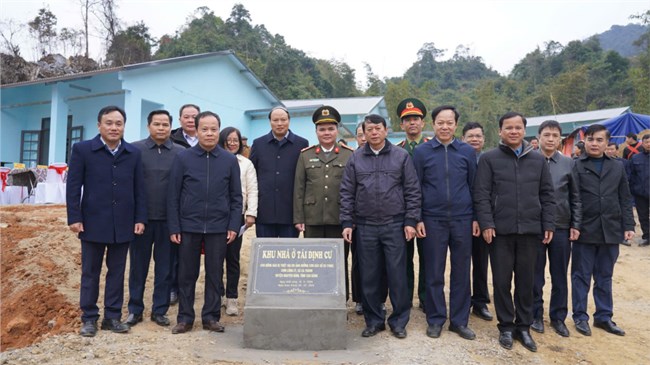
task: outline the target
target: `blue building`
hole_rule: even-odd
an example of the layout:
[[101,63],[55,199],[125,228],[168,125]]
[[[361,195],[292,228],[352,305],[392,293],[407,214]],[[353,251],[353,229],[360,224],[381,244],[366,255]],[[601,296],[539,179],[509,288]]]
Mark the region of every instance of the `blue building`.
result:
[[222,118],[222,126],[235,126],[250,140],[269,132],[268,113],[273,106],[284,105],[291,111],[291,130],[307,139],[313,144],[317,142],[311,117],[314,110],[325,104],[334,106],[342,113],[341,137],[353,142],[354,127],[368,113],[378,113],[389,119],[383,97],[372,97],[281,101],[231,50],[150,62],[83,73],[4,85],[0,87],[1,112],[0,117],[0,162],[7,163],[21,162],[28,166],[45,165],[56,162],[67,162],[73,143],[92,138],[97,134],[97,113],[105,105],[121,106],[127,113],[124,140],[135,141],[148,136],[146,117],[151,110],[168,109],[174,118],[173,127],[178,127],[178,111],[181,105],[191,103],[199,105],[201,109],[214,111]]

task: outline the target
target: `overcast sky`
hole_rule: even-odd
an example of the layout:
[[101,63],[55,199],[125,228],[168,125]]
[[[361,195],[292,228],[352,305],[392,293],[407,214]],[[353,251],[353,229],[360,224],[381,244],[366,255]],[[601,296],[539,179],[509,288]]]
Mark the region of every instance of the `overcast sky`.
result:
[[[486,64],[504,75],[527,53],[551,40],[565,44],[572,40],[585,38],[607,30],[613,25],[624,25],[630,23],[629,16],[650,10],[650,0],[554,0],[540,1],[528,0],[508,1],[486,0],[478,1],[458,0],[454,1],[398,0],[394,1],[368,0],[239,0],[117,0],[119,18],[128,26],[142,20],[149,27],[151,35],[158,38],[165,34],[173,35],[198,6],[208,6],[218,16],[226,21],[234,4],[241,2],[250,13],[253,24],[264,24],[270,33],[282,35],[290,46],[302,50],[312,57],[345,61],[355,70],[358,81],[365,78],[364,62],[370,64],[374,72],[382,78],[400,76],[416,61],[418,51],[425,42],[433,42],[437,48],[447,49],[446,57],[451,57],[459,44],[469,47],[473,55],[482,57]],[[80,7],[77,0],[0,0],[0,18],[4,21],[11,19],[25,24],[36,16],[39,8],[47,4],[58,20],[58,28],[66,27],[81,28]],[[97,40],[91,43],[90,53],[93,58],[103,58],[104,49]],[[23,56],[33,61],[33,52],[24,45]]]

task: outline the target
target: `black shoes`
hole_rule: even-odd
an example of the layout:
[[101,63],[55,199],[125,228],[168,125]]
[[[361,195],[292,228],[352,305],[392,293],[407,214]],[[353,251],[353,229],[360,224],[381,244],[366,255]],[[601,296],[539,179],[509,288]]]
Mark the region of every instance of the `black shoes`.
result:
[[93,337],[96,335],[97,331],[97,325],[96,321],[84,321],[81,328],[79,334],[84,337]]
[[178,295],[176,291],[171,291],[170,294],[170,305],[174,305],[178,303]]
[[385,330],[385,324],[380,324],[382,325],[373,326],[369,326],[364,329],[362,333],[362,337],[370,337],[374,336],[378,333]]
[[450,324],[449,329],[451,331],[456,333],[462,338],[468,340],[474,340],[476,337],[475,333],[469,328],[465,326],[457,326]]
[[647,239],[643,239],[638,245],[641,247],[645,247],[650,245],[650,241]]
[[155,322],[157,325],[162,326],[168,326],[170,325],[170,321],[167,317],[167,316],[162,314],[158,314],[152,313],[151,316],[151,321]]
[[499,341],[500,346],[508,350],[512,349],[513,345],[513,335],[511,331],[502,331],[504,332],[500,332]]
[[441,334],[442,326],[437,324],[433,324],[435,325],[430,325],[427,327],[426,334],[428,337],[435,338],[439,338]]
[[219,322],[215,320],[210,320],[208,321],[203,323],[203,328],[204,330],[208,330],[214,332],[224,332],[225,329],[223,325]]
[[576,321],[575,324],[576,330],[580,333],[585,336],[591,336],[591,330],[589,325],[587,321]]
[[531,324],[530,328],[536,332],[540,333],[544,333],[544,324],[542,319],[534,319],[532,324]]
[[515,338],[527,349],[532,352],[536,352],[537,351],[537,347],[535,342],[528,331],[524,330],[517,330],[515,333]]
[[488,307],[480,307],[474,306],[472,310],[473,313],[478,317],[482,319],[487,321],[491,321],[493,320],[493,316],[492,315],[487,308]]
[[569,331],[564,322],[560,320],[551,320],[550,322],[551,326],[557,334],[563,337],[569,337]]
[[625,335],[625,331],[619,327],[614,322],[610,320],[605,320],[607,321],[594,321],[594,327],[603,329],[608,332],[619,336],[623,336]]
[[407,336],[407,332],[405,328],[393,328],[395,329],[391,329],[392,334],[397,338],[400,339],[405,339]]
[[189,323],[182,322],[178,322],[172,329],[172,334],[180,334],[188,332],[192,330],[193,325]]
[[127,325],[131,327],[132,327],[143,321],[143,317],[142,314],[137,314],[129,313],[129,314],[125,323]]
[[126,324],[119,321],[121,320],[115,319],[103,319],[101,325],[101,329],[104,330],[109,330],[115,333],[124,333],[128,332],[131,328]]
[[363,308],[362,303],[359,302],[355,304],[355,313],[358,315],[363,315]]

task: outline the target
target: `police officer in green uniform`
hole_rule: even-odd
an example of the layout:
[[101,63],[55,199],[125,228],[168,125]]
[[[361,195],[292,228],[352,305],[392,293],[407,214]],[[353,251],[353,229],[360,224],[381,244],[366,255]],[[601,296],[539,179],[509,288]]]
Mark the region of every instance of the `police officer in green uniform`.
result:
[[[337,143],[338,127],[341,118],[339,112],[331,106],[322,106],[315,111],[312,118],[316,128],[316,132],[319,143],[302,150],[297,163],[295,175],[293,203],[293,219],[296,230],[303,232],[304,238],[341,238],[342,228],[339,219],[339,189],[344,169],[353,152],[350,147]],[[346,299],[348,295],[348,269],[347,260],[349,253],[349,243],[345,242],[345,249]]]
[[[414,149],[419,145],[429,141],[429,138],[424,137],[422,133],[424,126],[424,119],[427,112],[424,104],[419,100],[415,98],[408,98],[401,101],[397,107],[397,114],[401,121],[401,128],[406,134],[406,138],[395,145],[405,148],[412,158]],[[413,262],[415,246],[415,239],[407,241],[407,281],[410,298],[413,298],[415,273]],[[425,280],[424,269],[425,271],[424,254],[422,246],[419,242],[417,246],[419,258],[418,295],[420,308],[424,310],[425,296]]]

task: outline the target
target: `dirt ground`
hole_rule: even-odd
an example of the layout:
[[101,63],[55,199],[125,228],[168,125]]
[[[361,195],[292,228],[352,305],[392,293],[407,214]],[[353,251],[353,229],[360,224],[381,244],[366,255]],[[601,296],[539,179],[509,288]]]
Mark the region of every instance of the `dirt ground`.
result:
[[[572,336],[564,339],[554,333],[545,318],[546,334],[533,334],[540,350],[532,354],[517,343],[510,352],[498,346],[496,321],[486,322],[471,315],[470,326],[477,334],[477,340],[466,341],[445,329],[440,339],[431,339],[425,336],[426,323],[424,314],[416,308],[412,309],[407,340],[397,340],[387,331],[368,339],[359,337],[364,325],[362,316],[357,316],[349,302],[347,350],[331,351],[268,351],[243,348],[243,324],[245,313],[238,317],[221,316],[226,328],[226,333],[209,333],[196,325],[191,333],[171,336],[170,328],[159,327],[148,320],[150,309],[145,310],[145,320],[124,336],[101,330],[95,338],[83,338],[78,335],[80,313],[78,308],[80,269],[80,245],[78,239],[67,229],[65,208],[61,206],[22,206],[0,207],[1,265],[0,364],[114,364],[118,363],[161,364],[175,363],[188,364],[208,363],[217,364],[521,364],[649,364],[650,333],[646,327],[650,321],[650,247],[622,246],[614,277],[615,320],[628,334],[624,337],[614,336],[594,327],[592,337],[585,337],[577,333],[570,318],[566,321]],[[240,311],[244,306],[250,246],[254,231],[246,232],[242,256],[242,277],[240,283]],[[197,289],[197,311],[202,304],[203,288],[202,274]],[[152,275],[150,275],[144,303],[150,306]],[[177,309],[174,305],[168,313],[174,325]],[[128,291],[125,287],[125,318]],[[544,290],[547,304],[550,290]],[[593,301],[590,297],[590,311],[593,312]]]

